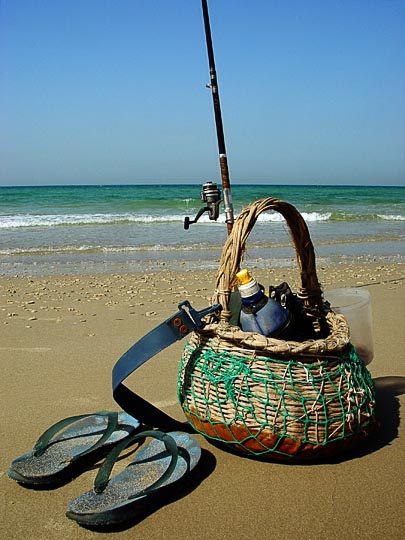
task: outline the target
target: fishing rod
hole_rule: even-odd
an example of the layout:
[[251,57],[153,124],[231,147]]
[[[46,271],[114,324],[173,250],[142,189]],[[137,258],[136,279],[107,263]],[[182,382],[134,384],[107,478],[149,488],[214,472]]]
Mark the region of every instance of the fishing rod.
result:
[[[222,119],[218,86],[213,48],[209,16],[207,0],[202,0],[202,7],[207,49],[210,74],[210,84],[206,85],[211,89],[215,118],[222,186],[223,190],[224,206],[228,235],[232,230],[234,219],[234,215],[231,191],[228,165]],[[184,223],[184,228],[188,229],[190,224],[196,222],[205,211],[209,211],[209,218],[216,220],[219,213],[220,193],[215,183],[209,182],[204,184],[201,194],[201,200],[207,203],[207,206],[200,209],[195,219],[191,220],[186,217]]]

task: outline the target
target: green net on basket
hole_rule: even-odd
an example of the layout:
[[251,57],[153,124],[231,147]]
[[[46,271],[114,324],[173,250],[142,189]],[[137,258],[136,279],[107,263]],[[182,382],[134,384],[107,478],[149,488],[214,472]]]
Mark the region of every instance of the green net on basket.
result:
[[354,436],[365,435],[373,421],[374,407],[374,386],[370,374],[356,354],[354,347],[349,347],[345,355],[335,360],[321,359],[309,364],[294,360],[287,360],[258,357],[250,359],[228,352],[218,353],[207,346],[197,350],[188,344],[184,351],[180,369],[179,398],[186,416],[203,435],[255,455],[268,454],[270,444],[273,453],[286,457],[299,454],[303,457],[307,454],[313,455],[317,448]]

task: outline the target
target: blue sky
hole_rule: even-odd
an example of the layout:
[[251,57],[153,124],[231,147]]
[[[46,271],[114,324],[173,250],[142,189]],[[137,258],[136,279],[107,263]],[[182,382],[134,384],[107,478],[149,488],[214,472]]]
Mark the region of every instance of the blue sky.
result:
[[[210,89],[205,88],[209,75],[200,0],[0,0],[0,185],[139,183],[201,183],[208,180],[220,181],[217,144]],[[401,0],[208,0],[231,181],[235,183],[405,184],[405,2]]]

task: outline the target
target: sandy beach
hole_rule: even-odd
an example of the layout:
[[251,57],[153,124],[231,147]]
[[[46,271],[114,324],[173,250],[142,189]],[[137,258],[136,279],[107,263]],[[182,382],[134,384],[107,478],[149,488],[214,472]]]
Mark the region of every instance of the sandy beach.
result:
[[[111,393],[111,370],[117,359],[136,341],[176,311],[179,302],[187,298],[197,310],[206,307],[213,291],[215,271],[174,272],[169,269],[152,273],[45,276],[47,277],[0,278],[0,339],[2,442],[0,474],[1,492],[0,516],[4,538],[12,540],[93,540],[98,537],[124,540],[132,538],[189,540],[195,538],[211,540],[274,539],[332,540],[346,538],[366,540],[403,539],[405,534],[405,480],[404,476],[405,440],[401,423],[401,409],[405,404],[405,371],[403,322],[405,318],[404,265],[361,264],[318,268],[318,275],[326,296],[328,289],[349,286],[365,287],[371,294],[373,311],[374,359],[369,368],[376,385],[381,427],[373,440],[358,453],[329,463],[289,464],[243,458],[216,447],[200,435],[195,435],[204,451],[198,481],[194,487],[125,529],[105,532],[84,529],[65,517],[67,506],[72,499],[90,489],[96,473],[90,469],[68,484],[55,490],[34,490],[23,488],[6,476],[10,461],[31,448],[42,431],[62,418],[72,415],[117,408]],[[177,369],[184,342],[178,342],[145,364],[131,379],[141,395],[174,417],[184,420],[176,395]],[[292,268],[257,269],[256,276],[260,282],[276,284],[285,280],[295,289],[298,277]]]

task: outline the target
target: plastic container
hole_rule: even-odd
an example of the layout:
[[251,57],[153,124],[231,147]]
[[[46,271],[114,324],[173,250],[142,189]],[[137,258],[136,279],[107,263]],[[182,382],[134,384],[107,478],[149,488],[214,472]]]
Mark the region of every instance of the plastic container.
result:
[[372,330],[372,319],[371,298],[368,290],[357,288],[342,288],[325,292],[325,299],[329,301],[334,312],[342,314],[346,317],[350,330],[350,339],[352,344],[356,347],[358,355],[363,361],[366,366],[373,360],[374,354]]
[[290,318],[289,312],[274,300],[266,296],[263,289],[246,269],[237,273],[238,287],[241,297],[242,304],[240,314],[240,326],[245,331],[260,333],[268,337],[277,337],[284,329],[289,324]]

